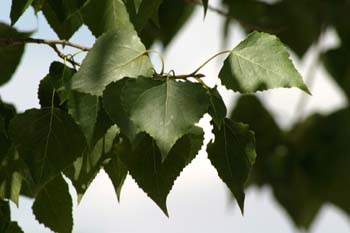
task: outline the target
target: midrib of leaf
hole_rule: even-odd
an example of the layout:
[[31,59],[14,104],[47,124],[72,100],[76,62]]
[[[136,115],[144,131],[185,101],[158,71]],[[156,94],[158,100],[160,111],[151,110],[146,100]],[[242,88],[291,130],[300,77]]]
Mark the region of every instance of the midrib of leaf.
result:
[[156,179],[155,178],[156,184],[156,189],[157,195],[159,198],[160,194],[160,190],[158,171],[156,165],[156,153],[155,149],[156,150],[154,141],[152,141],[152,153],[153,151],[152,155],[153,159],[154,172]]
[[[241,58],[244,60],[245,60],[257,66],[258,66],[264,70],[268,72],[270,72],[281,78],[284,78],[281,75],[272,70],[270,70],[266,68],[260,64],[255,62],[244,56],[234,50],[233,49],[232,53]],[[242,71],[241,65],[240,68]],[[242,73],[244,73],[243,71]]]
[[228,156],[227,141],[226,131],[226,127],[224,125],[223,129],[224,131],[224,135],[225,151],[225,157],[229,170],[229,171],[231,178],[233,178],[233,174],[230,164],[231,164],[230,161],[230,157]]
[[50,118],[48,134],[47,135],[45,145],[45,149],[43,159],[42,165],[41,167],[39,179],[41,180],[43,173],[44,168],[46,159],[47,158],[48,148],[49,141],[51,136],[52,128],[54,113],[54,104],[55,90],[54,88],[52,95],[51,101]]
[[166,93],[165,91],[166,96],[165,103],[165,107],[164,112],[165,110],[164,115],[165,120],[164,123],[164,128],[168,127],[166,126],[168,111],[168,87],[169,89],[168,84],[169,80],[167,78],[166,85]]
[[[134,50],[134,51],[139,53],[139,54],[132,58],[126,62],[117,66],[113,69],[110,71],[106,71],[106,73],[111,73],[113,71],[120,69],[125,66],[131,63],[139,58],[145,54],[145,52],[140,53],[140,51],[138,51],[134,49],[126,47],[123,47],[127,49]],[[119,48],[124,48],[120,46],[119,46]]]

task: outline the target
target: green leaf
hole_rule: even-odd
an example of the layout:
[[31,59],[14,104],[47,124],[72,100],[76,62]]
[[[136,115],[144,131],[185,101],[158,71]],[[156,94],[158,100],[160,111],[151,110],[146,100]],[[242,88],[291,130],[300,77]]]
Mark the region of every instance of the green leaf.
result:
[[119,132],[118,128],[116,126],[112,126],[100,140],[96,144],[93,148],[84,151],[83,155],[76,160],[71,167],[65,170],[65,174],[69,177],[78,193],[78,199],[79,203],[90,184],[98,173],[104,162],[107,158],[107,153],[111,150],[113,143],[114,139]]
[[137,31],[139,32],[143,29],[150,19],[155,18],[155,21],[158,22],[158,11],[160,6],[163,1],[164,0],[142,0],[141,2],[136,8],[135,14],[130,14],[131,21],[132,21]]
[[310,93],[297,70],[296,70],[289,57],[287,50],[277,37],[266,33],[253,32],[235,48],[231,51],[230,56],[226,59],[220,72],[219,76],[223,85],[234,91],[238,91],[242,93],[249,93],[281,87],[296,87],[308,93]]
[[[41,107],[51,107],[53,99],[53,106],[60,108],[64,108],[63,102],[64,103],[68,97],[68,93],[64,88],[66,84],[71,78],[75,72],[75,70],[70,68],[63,64],[58,62],[52,62],[49,70],[49,74],[44,77],[40,82],[38,92],[38,96]],[[59,94],[53,96],[53,92],[57,93]]]
[[147,48],[150,48],[154,41],[158,41],[162,42],[163,46],[166,47],[186,23],[194,11],[195,7],[194,4],[189,4],[184,1],[164,0],[160,6],[159,11],[159,26],[158,26],[151,22],[148,23],[140,33],[141,40],[145,44]]
[[258,155],[256,162],[254,166],[250,180],[251,181],[258,185],[263,185],[271,182],[278,173],[283,169],[278,166],[278,162],[282,156],[279,152],[281,148],[285,148],[285,139],[284,134],[276,122],[273,117],[260,101],[258,98],[252,95],[244,95],[239,98],[230,116],[233,121],[242,122],[249,125],[252,130],[254,131],[256,140],[256,151]]
[[110,153],[109,157],[111,157],[110,161],[106,164],[104,165],[104,169],[108,175],[111,180],[115,190],[117,197],[118,201],[120,201],[120,197],[121,189],[123,185],[126,178],[128,172],[127,168],[121,160],[119,154],[115,153],[115,150],[111,150]]
[[350,56],[348,52],[349,51],[349,47],[342,46],[339,48],[330,50],[323,54],[322,57],[324,64],[328,71],[339,86],[344,92],[350,102]]
[[34,1],[32,0],[12,0],[11,10],[10,15],[11,20],[11,24],[14,25],[16,22],[26,10],[31,4]]
[[66,113],[55,108],[44,108],[42,109],[32,109],[18,115],[11,121],[9,129],[9,134],[18,149],[20,157],[22,158],[28,167],[33,180],[33,185],[32,190],[35,194],[39,189],[56,176],[65,168],[71,164],[75,159],[81,155],[86,144],[84,136],[72,118]]
[[137,142],[132,145],[126,140],[123,141],[119,144],[115,144],[113,148],[117,154],[127,167],[131,175],[137,183],[147,194],[163,211],[167,215],[166,199],[176,179],[184,168],[192,161],[201,147],[203,142],[203,131],[199,128],[196,127],[191,130],[186,135],[179,139],[169,153],[168,157],[162,162],[161,155],[153,139],[146,134],[139,134]]
[[81,92],[100,96],[107,85],[112,82],[122,79],[124,77],[136,77],[140,75],[151,75],[153,72],[151,63],[148,56],[144,55],[145,51],[145,48],[138,37],[135,31],[130,29],[118,29],[106,33],[96,40],[96,42],[84,60],[80,69],[73,77],[71,85],[73,90],[74,89]]
[[15,148],[11,147],[8,152],[6,156],[0,160],[0,199],[11,199],[14,203],[18,205],[18,202],[22,184],[23,177],[22,173],[23,165]]
[[100,104],[99,97],[81,93],[73,91],[68,101],[68,107],[69,113],[80,127],[85,136],[89,146],[91,145],[93,146],[92,140],[95,129],[95,126],[100,108]]
[[248,125],[234,122],[226,118],[220,130],[214,124],[214,128],[213,132],[215,136],[215,141],[210,143],[207,148],[208,156],[211,162],[216,169],[220,177],[225,183],[235,197],[243,214],[244,210],[244,198],[245,200],[244,187],[250,171],[255,161],[256,156],[255,147],[255,140],[254,133],[250,131]]
[[142,131],[144,131],[154,138],[159,148],[162,155],[162,160],[164,160],[170,150],[177,140],[187,133],[200,119],[208,109],[209,103],[208,97],[205,90],[200,84],[188,82],[178,82],[171,79],[161,80],[157,80],[150,78],[140,78],[136,79],[131,79],[127,81],[122,91],[121,99],[124,107],[127,111],[132,122]]
[[106,0],[102,1],[98,0],[91,0],[83,7],[82,12],[84,22],[88,27],[94,36],[98,37],[104,33],[112,30],[119,29],[119,30],[126,29],[132,30],[134,28],[130,22],[128,13],[124,4],[122,0]]
[[122,134],[128,137],[129,141],[133,141],[138,133],[140,132],[138,128],[133,123],[129,118],[122,105],[121,100],[121,92],[129,78],[123,78],[123,79],[108,85],[103,94],[103,104],[108,114],[113,121],[113,122],[117,124],[120,129]]
[[208,113],[210,114],[214,122],[219,129],[221,128],[221,125],[225,118],[227,113],[227,110],[224,102],[221,96],[216,87],[209,91],[210,96],[209,101],[210,99],[210,104]]
[[210,0],[202,0],[202,4],[204,9],[204,17],[205,17],[207,12],[208,6],[208,1]]
[[0,232],[5,233],[23,233],[23,232],[16,222],[11,222],[11,216],[9,202],[1,200],[0,201]]
[[[0,78],[0,86],[4,84],[9,81],[16,70],[21,60],[22,56],[24,52],[24,45],[3,45],[5,46],[0,45],[0,71],[1,69]],[[15,29],[11,27],[6,24],[0,22],[0,39],[18,39],[27,38],[32,33],[26,32],[19,32]]]
[[68,185],[60,174],[54,179],[46,185],[42,189],[38,194],[32,207],[34,215],[39,222],[43,224],[47,227],[56,232],[61,233],[71,233],[73,227],[72,204],[72,199],[69,193]]
[[43,13],[49,24],[56,33],[60,39],[64,39],[68,40],[80,27],[83,23],[80,11],[79,10],[82,6],[85,0],[50,0],[42,3],[41,9]]

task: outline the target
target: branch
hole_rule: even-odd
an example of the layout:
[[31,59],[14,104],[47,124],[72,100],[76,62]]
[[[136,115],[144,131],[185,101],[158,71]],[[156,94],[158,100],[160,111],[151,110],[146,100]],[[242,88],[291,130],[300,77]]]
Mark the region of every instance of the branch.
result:
[[42,39],[28,38],[25,38],[21,39],[0,39],[0,46],[21,45],[22,45],[30,43],[39,44],[43,44],[47,45],[53,49],[59,57],[67,61],[72,64],[73,67],[81,65],[77,62],[75,62],[73,58],[61,52],[57,47],[57,45],[68,46],[84,51],[88,51],[91,49],[90,48],[74,43],[64,40],[50,40]]
[[79,49],[83,51],[89,51],[90,49],[91,48],[87,47],[71,42],[64,40],[48,40],[44,39],[28,38],[24,38],[22,39],[0,39],[0,46],[12,45],[21,45],[29,43],[41,44],[45,44],[51,46],[51,47],[54,45],[60,45],[69,46],[74,48]]

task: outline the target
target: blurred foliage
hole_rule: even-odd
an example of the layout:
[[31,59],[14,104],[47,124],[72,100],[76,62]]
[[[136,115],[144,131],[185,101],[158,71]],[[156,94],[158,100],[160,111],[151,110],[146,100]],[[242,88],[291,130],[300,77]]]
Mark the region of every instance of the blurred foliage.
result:
[[[226,138],[235,138],[238,131],[249,139],[246,148],[239,149],[244,153],[252,149],[253,135],[245,125],[231,121],[246,123],[255,133],[257,158],[247,186],[270,186],[276,199],[284,207],[296,226],[306,229],[310,226],[324,204],[331,203],[348,214],[350,210],[350,147],[348,142],[350,138],[350,111],[349,104],[343,108],[327,115],[314,113],[305,119],[301,120],[288,130],[281,129],[270,112],[258,98],[252,95],[241,96],[228,118],[225,119],[226,109],[218,92],[214,88],[211,92],[209,111],[216,125],[215,130],[221,138],[211,146],[211,160],[216,167],[223,167],[229,163],[222,163],[216,152],[221,150],[222,144],[226,145]],[[307,51],[320,40],[327,29],[334,29],[339,37],[339,46],[319,54],[323,65],[350,102],[350,25],[349,20],[350,0],[283,0],[270,2],[254,0],[223,0],[215,5],[219,8],[212,7],[212,1],[203,0],[204,11],[215,11],[224,17],[222,39],[227,39],[231,23],[237,23],[247,33],[257,30],[276,34],[299,58],[303,58]],[[123,36],[122,28],[127,28],[136,39],[136,32],[147,49],[158,41],[166,48],[189,20],[200,1],[194,0],[175,1],[171,0],[38,0],[14,1],[11,11],[11,19],[13,25],[30,4],[34,7],[36,13],[41,11],[52,28],[60,39],[69,39],[83,24],[87,25],[96,37],[108,31],[118,29]],[[185,135],[176,145],[167,161],[177,156],[185,156],[177,168],[172,163],[161,164],[160,151],[154,150],[152,138],[145,135],[141,142],[150,148],[138,147],[132,148],[127,140],[107,149],[104,134],[108,127],[102,127],[100,121],[109,117],[100,106],[100,97],[93,97],[93,109],[80,108],[81,112],[94,110],[96,116],[89,118],[75,114],[74,120],[79,123],[79,127],[92,126],[103,128],[103,132],[93,132],[99,137],[94,140],[87,140],[93,150],[84,152],[66,174],[83,194],[101,167],[105,167],[115,186],[118,197],[128,169],[149,196],[166,212],[165,201],[174,181],[184,166],[191,161],[195,154],[189,146],[179,147],[195,140],[194,148],[198,149],[200,144],[197,140],[198,135]],[[10,199],[17,203],[19,194],[32,196],[29,188],[32,181],[28,177],[31,166],[18,172],[18,167],[10,167],[8,161],[15,160],[18,166],[25,166],[18,156],[8,134],[9,122],[16,114],[14,107],[0,101],[0,199]],[[57,122],[62,119],[77,127],[66,111],[66,100],[72,98],[68,108],[72,106],[73,97],[62,91],[67,69],[61,64],[52,64],[50,72],[42,81],[39,88],[40,103],[44,107],[56,106]],[[20,62],[24,49],[23,45],[17,46],[0,46],[0,86],[9,81]],[[21,232],[16,222],[11,222],[8,201],[0,200],[0,232]],[[30,33],[18,32],[13,27],[0,23],[0,39],[19,38],[28,37]],[[105,122],[121,120],[121,139],[123,136],[124,126],[130,123],[124,119],[124,113],[121,107],[112,118]],[[53,229],[62,232],[71,232],[70,226],[39,218]],[[221,168],[221,177],[235,190],[236,177],[225,173],[231,168]],[[41,200],[36,206],[38,216],[42,215],[49,198],[39,193]],[[36,114],[31,121],[47,117],[48,111],[36,110]],[[86,103],[91,97],[75,93],[77,103]],[[119,95],[110,102],[119,106],[120,93],[123,86],[113,93]],[[132,153],[133,157],[122,156],[118,157],[114,152],[119,150]],[[56,193],[55,187],[66,193],[66,184],[61,182],[61,188],[54,186],[50,192]],[[155,158],[142,157],[147,149],[152,152]],[[140,166],[138,157],[144,158],[149,167]],[[29,133],[22,128],[14,130],[16,134]],[[246,170],[243,177],[238,183],[241,189],[246,176]],[[51,177],[43,183],[47,185],[56,180]],[[158,181],[165,183],[164,190],[158,187]],[[57,127],[56,132],[64,131],[64,127]],[[63,212],[71,206],[61,206]],[[72,133],[69,139],[62,137],[69,143],[72,139]],[[150,174],[156,174],[156,185],[153,178]],[[47,159],[45,151],[44,159],[38,158],[39,162]],[[130,28],[129,15],[134,26]],[[152,141],[152,147],[143,141]],[[51,161],[52,168],[58,165]],[[152,161],[156,161],[156,167],[152,166]],[[235,155],[226,151],[227,156]],[[248,160],[247,169],[252,165]],[[175,170],[167,169],[168,164]],[[122,169],[119,174],[114,169]],[[101,91],[108,85],[104,83]],[[162,171],[157,174],[153,169]],[[32,132],[41,132],[34,128]],[[28,126],[27,120],[22,124]],[[53,174],[61,173],[60,169]],[[51,139],[47,136],[47,144]],[[102,66],[96,66],[97,71]],[[75,159],[75,154],[69,162]],[[60,167],[66,168],[66,163]],[[51,123],[56,122],[48,118]],[[32,135],[27,136],[33,140]]]

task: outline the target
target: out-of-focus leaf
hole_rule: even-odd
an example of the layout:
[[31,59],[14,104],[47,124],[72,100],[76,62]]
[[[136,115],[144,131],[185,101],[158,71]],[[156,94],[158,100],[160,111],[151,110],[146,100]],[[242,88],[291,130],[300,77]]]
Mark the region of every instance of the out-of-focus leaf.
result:
[[[22,56],[24,52],[24,45],[0,45],[0,86],[4,84],[10,80],[17,68],[21,60]],[[17,30],[10,26],[0,22],[0,39],[22,39],[30,36],[31,33],[27,32],[18,32]]]
[[12,0],[11,10],[10,15],[11,21],[11,23],[13,26],[16,22],[26,10],[31,4],[32,4],[33,0]]
[[236,123],[229,119],[225,119],[220,129],[215,126],[213,131],[215,138],[214,142],[212,142],[207,146],[208,157],[213,165],[216,169],[220,178],[222,179],[231,191],[237,201],[242,213],[244,212],[244,198],[245,200],[244,187],[250,171],[254,163],[256,158],[254,133],[249,130],[249,126],[241,123]]

